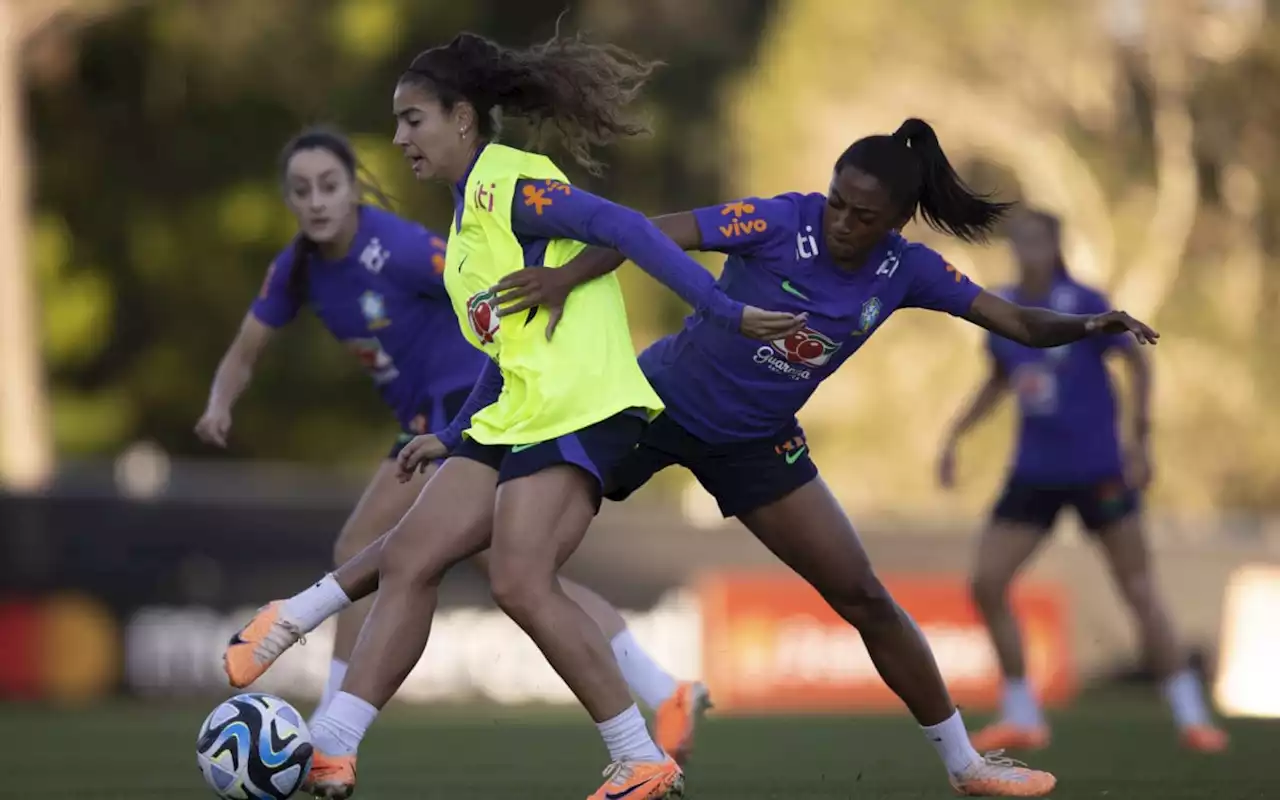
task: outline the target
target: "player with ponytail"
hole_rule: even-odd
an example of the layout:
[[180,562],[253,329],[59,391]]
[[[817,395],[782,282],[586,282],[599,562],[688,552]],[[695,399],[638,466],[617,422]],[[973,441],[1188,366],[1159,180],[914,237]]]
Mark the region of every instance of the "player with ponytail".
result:
[[[968,242],[982,241],[1010,207],[973,192],[957,176],[929,124],[909,118],[893,133],[855,140],[836,160],[828,193],[791,193],[769,198],[755,197],[654,219],[654,223],[684,249],[722,252],[728,256],[719,285],[733,300],[803,315],[805,328],[764,346],[713,325],[707,313],[696,311],[680,333],[661,339],[640,356],[641,367],[666,407],[631,454],[614,469],[606,496],[620,501],[668,465],[685,465],[717,500],[724,515],[737,517],[758,539],[820,592],[833,609],[858,630],[881,677],[903,701],[939,752],[954,788],[967,795],[1042,796],[1053,790],[1055,777],[974,750],[924,637],[878,579],[851,523],[818,474],[796,415],[819,384],[868,341],[896,309],[914,307],[946,312],[1031,347],[1048,348],[1089,337],[1132,333],[1139,343],[1153,343],[1157,334],[1120,311],[1078,315],[1014,304],[981,289],[932,249],[904,238],[899,231],[916,216],[935,229]],[[521,270],[495,285],[503,315],[522,315],[537,306],[555,312],[569,299],[562,326],[570,321],[579,286],[619,267],[619,254],[593,248],[559,270]]]

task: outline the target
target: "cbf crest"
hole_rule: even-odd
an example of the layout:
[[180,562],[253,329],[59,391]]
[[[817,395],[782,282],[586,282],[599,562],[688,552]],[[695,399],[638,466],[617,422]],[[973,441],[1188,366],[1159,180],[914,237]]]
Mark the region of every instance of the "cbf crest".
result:
[[372,291],[366,291],[360,296],[359,301],[361,311],[367,323],[368,330],[373,331],[383,329],[391,324],[391,320],[387,317],[384,297],[379,293]]
[[882,303],[878,297],[873,297],[863,303],[859,317],[859,329],[854,331],[854,335],[865,335],[875,325],[879,318],[882,307]]

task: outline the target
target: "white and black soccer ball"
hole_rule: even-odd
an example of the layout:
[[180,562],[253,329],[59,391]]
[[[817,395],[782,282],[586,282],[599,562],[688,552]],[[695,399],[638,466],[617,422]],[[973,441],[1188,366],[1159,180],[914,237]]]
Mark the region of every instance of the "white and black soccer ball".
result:
[[198,764],[205,781],[216,794],[225,800],[285,800],[298,789],[311,767],[313,752],[310,732],[300,713],[287,702],[275,696],[259,693],[245,693],[229,699],[214,709],[201,726],[197,741]]

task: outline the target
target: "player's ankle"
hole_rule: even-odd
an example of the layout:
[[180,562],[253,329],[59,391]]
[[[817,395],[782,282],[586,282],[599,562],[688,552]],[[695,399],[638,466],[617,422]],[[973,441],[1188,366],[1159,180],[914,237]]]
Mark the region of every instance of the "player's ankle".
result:
[[351,605],[352,601],[341,588],[333,574],[327,574],[321,580],[285,601],[281,609],[281,618],[299,628],[303,633],[307,633],[319,626],[322,622]]
[[378,709],[362,699],[346,692],[339,692],[333,699],[324,713],[317,719],[312,727],[313,742],[318,752],[328,756],[342,756],[355,755],[361,741],[378,713]]
[[598,729],[610,754],[611,761],[617,762],[624,761],[659,762],[664,761],[666,757],[653,741],[648,731],[644,718],[636,705],[632,705],[613,718],[596,724]]
[[957,709],[951,716],[936,725],[922,726],[925,735],[934,746],[943,762],[949,774],[956,776],[963,774],[977,764],[982,762],[982,758],[973,747],[959,711]]

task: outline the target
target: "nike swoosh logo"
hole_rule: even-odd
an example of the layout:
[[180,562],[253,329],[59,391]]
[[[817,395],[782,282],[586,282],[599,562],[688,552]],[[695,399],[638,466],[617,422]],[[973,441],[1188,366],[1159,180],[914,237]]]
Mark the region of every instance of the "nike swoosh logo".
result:
[[810,299],[804,294],[792,285],[789,280],[784,280],[781,285],[782,289],[786,292],[807,301]]
[[786,453],[784,457],[788,465],[793,464],[807,452],[807,446],[803,446],[794,451]]
[[633,785],[620,792],[612,793],[606,793],[605,797],[609,800],[619,800],[628,796],[637,790],[652,782],[653,778],[648,779]]
[[466,260],[469,258],[469,254],[463,256],[458,263],[457,272],[461,272]]
[[529,443],[531,444],[511,445],[510,452],[514,453],[518,453],[536,446],[541,443]]

